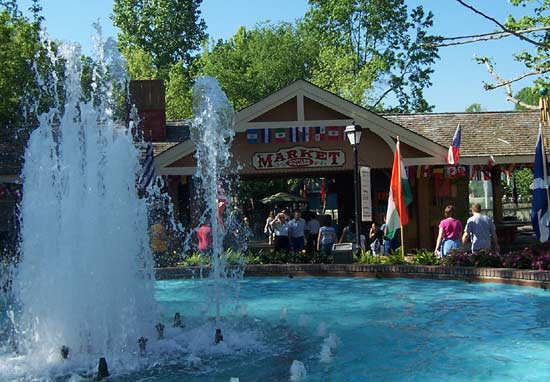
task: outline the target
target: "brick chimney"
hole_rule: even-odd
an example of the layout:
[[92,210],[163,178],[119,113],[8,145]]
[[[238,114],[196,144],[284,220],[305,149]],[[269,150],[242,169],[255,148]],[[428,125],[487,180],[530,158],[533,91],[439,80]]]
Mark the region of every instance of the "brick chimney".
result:
[[130,91],[131,101],[137,108],[141,122],[138,127],[146,140],[150,140],[154,142],[164,141],[166,137],[166,123],[165,100],[165,90],[163,80],[132,80],[130,83]]

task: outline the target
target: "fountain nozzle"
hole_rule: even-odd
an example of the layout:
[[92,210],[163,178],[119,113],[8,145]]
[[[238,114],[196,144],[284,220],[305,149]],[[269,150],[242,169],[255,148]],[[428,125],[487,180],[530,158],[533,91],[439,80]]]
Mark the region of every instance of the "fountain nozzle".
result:
[[222,340],[223,342],[223,336],[220,328],[217,328],[215,334],[215,344],[219,344]]
[[104,378],[109,376],[108,366],[105,358],[103,357],[102,356],[99,360],[98,367],[98,371],[96,379],[98,381],[102,380]]
[[63,345],[60,350],[61,355],[63,359],[67,359],[69,354],[69,347]]
[[146,351],[146,345],[148,341],[148,339],[142,336],[142,337],[139,338],[138,341],[140,353],[140,355],[144,355]]
[[158,323],[155,327],[157,331],[158,337],[159,340],[164,338],[164,330],[165,326],[161,323]]
[[176,312],[174,316],[173,323],[173,327],[183,327],[182,320],[181,316],[179,312]]

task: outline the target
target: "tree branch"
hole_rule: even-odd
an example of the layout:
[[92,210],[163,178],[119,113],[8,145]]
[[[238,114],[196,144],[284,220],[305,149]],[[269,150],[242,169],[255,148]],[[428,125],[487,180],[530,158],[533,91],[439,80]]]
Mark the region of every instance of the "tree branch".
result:
[[542,43],[527,37],[515,31],[508,28],[493,17],[489,16],[470,5],[461,0],[455,0],[460,4],[485,18],[493,22],[499,26],[502,30],[511,34],[525,41],[542,48],[546,49],[550,48],[550,45]]
[[[530,110],[540,110],[540,107],[528,104],[518,99],[513,96],[513,92],[511,86],[511,80],[506,80],[496,73],[492,64],[488,58],[483,58],[478,60],[483,63],[486,67],[490,74],[498,81],[499,85],[493,85],[493,89],[497,87],[504,86],[507,96],[507,100],[511,102],[515,103],[526,108]],[[485,89],[490,90],[489,86],[485,85]]]
[[[509,32],[499,31],[494,32],[480,34],[464,36],[458,36],[454,37],[442,38],[442,41],[452,41],[435,45],[437,47],[442,47],[459,45],[473,43],[483,41],[487,41],[499,39],[515,35]],[[545,30],[549,30],[550,26],[541,26],[543,27],[529,28],[530,29],[519,30],[514,33],[518,34],[522,34]],[[457,40],[463,40],[461,41],[455,41]]]
[[495,89],[499,87],[505,86],[522,79],[528,77],[532,75],[543,74],[549,72],[550,72],[550,68],[545,70],[536,70],[529,72],[523,74],[515,78],[508,80],[506,80],[497,84],[486,84],[485,87],[486,90],[491,90]]

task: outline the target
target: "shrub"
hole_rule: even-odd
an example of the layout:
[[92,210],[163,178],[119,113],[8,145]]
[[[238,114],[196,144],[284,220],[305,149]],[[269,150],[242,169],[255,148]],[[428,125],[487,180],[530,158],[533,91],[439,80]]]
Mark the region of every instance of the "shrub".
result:
[[440,265],[442,260],[438,258],[433,251],[431,251],[424,249],[419,249],[421,250],[416,250],[412,263],[418,265]]

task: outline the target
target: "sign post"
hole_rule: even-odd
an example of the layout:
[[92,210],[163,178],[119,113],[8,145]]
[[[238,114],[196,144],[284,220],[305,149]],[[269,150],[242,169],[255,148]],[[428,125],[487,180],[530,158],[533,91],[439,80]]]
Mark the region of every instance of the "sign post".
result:
[[360,174],[361,196],[361,201],[362,221],[372,221],[372,207],[371,192],[371,188],[370,167],[365,167],[361,166],[360,169]]

